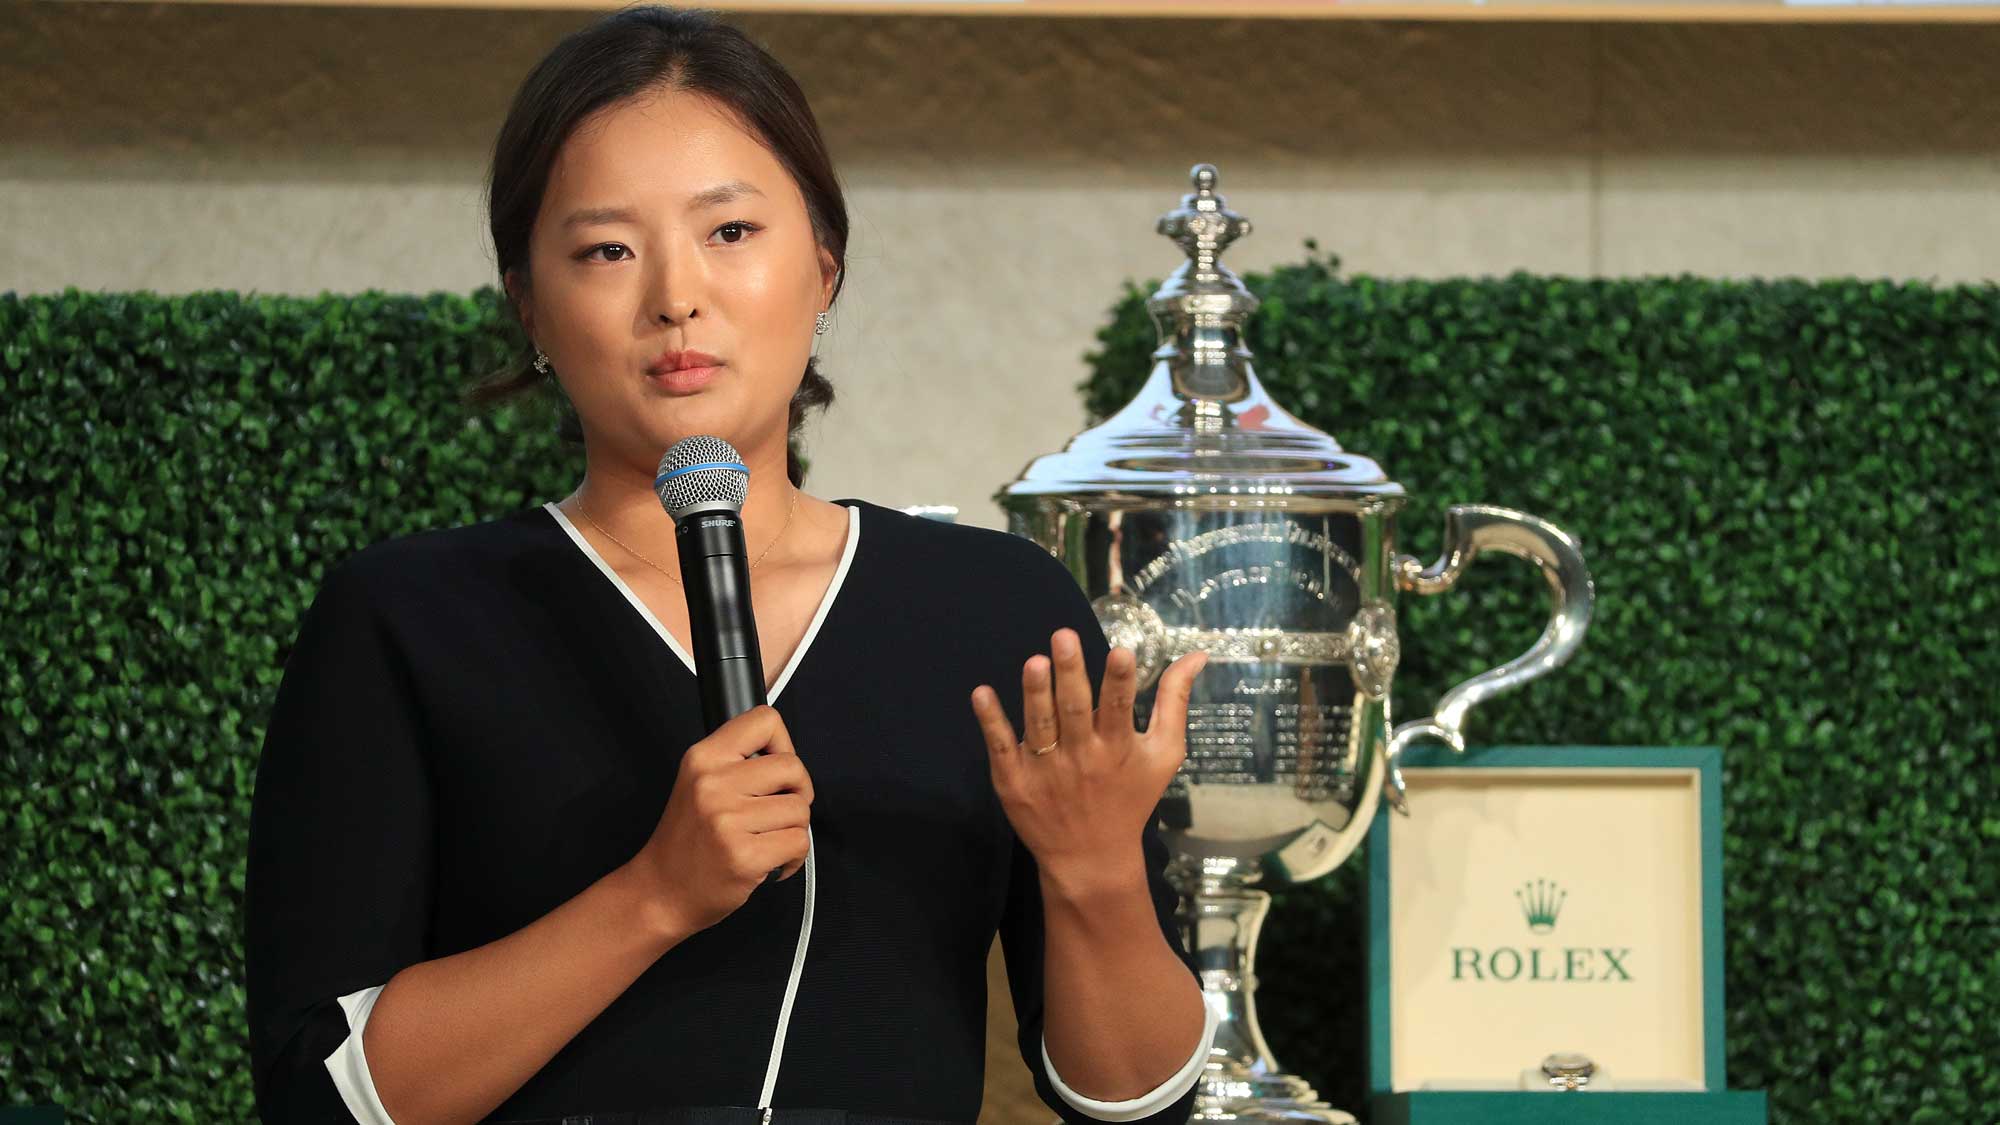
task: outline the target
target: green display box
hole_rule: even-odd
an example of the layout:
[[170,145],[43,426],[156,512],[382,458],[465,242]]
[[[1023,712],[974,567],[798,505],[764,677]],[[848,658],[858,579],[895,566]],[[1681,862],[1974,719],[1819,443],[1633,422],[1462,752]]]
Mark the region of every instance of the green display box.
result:
[[1371,1104],[1371,1125],[1634,1125],[1766,1125],[1766,1095],[1762,1092],[1684,1093],[1626,1092],[1576,1096],[1514,1092],[1483,1092],[1427,1091],[1377,1096]]
[[[1379,811],[1369,836],[1370,1104],[1375,1125],[1709,1122],[1763,1125],[1767,1101],[1761,1092],[1728,1092],[1725,1075],[1721,871],[1721,751],[1712,747],[1486,747],[1456,755],[1439,745],[1406,752],[1400,764],[1409,790],[1410,818]],[[1593,1090],[1562,1094],[1542,1087],[1536,1068],[1544,1054],[1580,1050],[1604,1067]]]

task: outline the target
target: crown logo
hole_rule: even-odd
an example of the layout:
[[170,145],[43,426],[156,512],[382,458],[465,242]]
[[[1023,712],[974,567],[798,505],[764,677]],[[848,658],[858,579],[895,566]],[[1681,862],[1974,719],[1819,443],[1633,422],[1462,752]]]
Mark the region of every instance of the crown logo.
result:
[[1553,930],[1567,893],[1548,880],[1538,879],[1524,884],[1521,889],[1515,891],[1515,896],[1523,911],[1530,930],[1536,933],[1546,933]]

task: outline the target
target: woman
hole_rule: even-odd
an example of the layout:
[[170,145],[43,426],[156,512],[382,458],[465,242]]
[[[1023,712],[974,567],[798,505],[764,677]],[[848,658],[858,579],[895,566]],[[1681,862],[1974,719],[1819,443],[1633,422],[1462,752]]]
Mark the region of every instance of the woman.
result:
[[[488,401],[557,380],[584,448],[584,480],[567,498],[484,523],[378,542],[331,568],[302,625],[271,715],[255,786],[247,899],[250,1020],[259,1112],[270,1122],[972,1122],[982,1094],[986,951],[1000,933],[1027,1062],[1043,1099],[1067,1121],[1185,1121],[1216,1024],[1178,939],[1152,808],[1183,757],[1186,700],[1199,653],[1166,671],[1150,732],[1133,731],[1134,655],[1107,647],[1084,597],[1059,562],[1024,538],[804,494],[794,440],[807,409],[831,397],[808,352],[838,291],[848,220],[812,113],[784,69],[736,30],[703,13],[634,7],[564,40],[525,80],[496,144],[489,196],[498,267],[534,357],[474,395]],[[702,731],[672,524],[651,489],[654,466],[673,441],[703,432],[731,441],[751,468],[744,531],[771,705]]]

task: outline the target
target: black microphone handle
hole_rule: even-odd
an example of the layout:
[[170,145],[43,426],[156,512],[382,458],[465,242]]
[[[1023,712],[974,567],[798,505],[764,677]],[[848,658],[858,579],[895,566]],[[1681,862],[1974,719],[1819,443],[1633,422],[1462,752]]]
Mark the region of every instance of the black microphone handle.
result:
[[695,512],[677,523],[677,541],[705,727],[710,733],[734,716],[767,702],[758,637],[754,620],[741,519],[736,511]]
[[[740,513],[719,510],[692,514],[677,521],[676,534],[682,581],[690,616],[690,631],[705,728],[710,733],[735,716],[767,702],[760,649],[754,618]],[[767,873],[765,883],[777,881],[783,870],[781,866]],[[769,753],[760,748],[752,757]]]

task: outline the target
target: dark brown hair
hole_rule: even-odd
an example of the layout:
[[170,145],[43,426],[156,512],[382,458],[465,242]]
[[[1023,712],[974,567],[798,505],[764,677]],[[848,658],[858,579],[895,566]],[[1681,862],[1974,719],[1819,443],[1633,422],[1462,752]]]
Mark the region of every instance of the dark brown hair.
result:
[[[841,269],[833,287],[836,300],[843,278],[849,223],[843,196],[814,116],[798,84],[775,58],[713,11],[645,5],[618,10],[562,39],[525,78],[497,136],[485,195],[503,295],[507,273],[514,269],[527,286],[530,236],[552,166],[564,142],[579,123],[601,108],[650,91],[669,90],[705,94],[733,112],[748,132],[759,138],[793,177],[803,196],[815,241]],[[548,387],[560,401],[560,436],[570,444],[582,444],[581,424],[553,376],[536,371],[524,333],[514,356],[463,394],[465,403],[485,407]],[[803,479],[797,439],[808,411],[832,403],[833,387],[810,359],[790,404],[786,473],[795,486]],[[520,309],[507,297],[516,328],[521,326]]]

